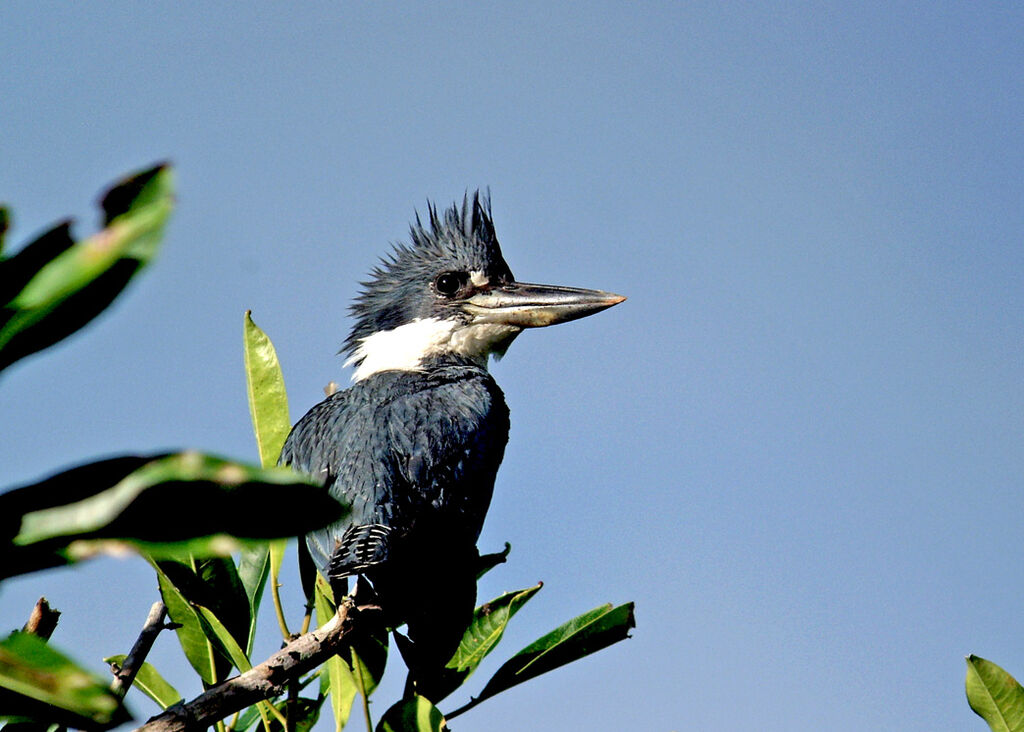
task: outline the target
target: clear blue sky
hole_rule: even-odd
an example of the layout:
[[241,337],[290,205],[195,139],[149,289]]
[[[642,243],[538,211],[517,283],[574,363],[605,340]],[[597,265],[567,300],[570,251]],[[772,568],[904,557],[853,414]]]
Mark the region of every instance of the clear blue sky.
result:
[[[322,397],[323,384],[348,380],[336,352],[348,329],[346,308],[361,278],[427,199],[448,203],[468,189],[489,185],[506,258],[520,279],[607,289],[629,295],[627,303],[585,321],[522,335],[494,370],[512,408],[513,432],[483,540],[485,550],[513,542],[511,561],[484,582],[483,595],[546,581],[475,683],[481,685],[500,660],[561,620],[602,602],[637,601],[635,638],[489,702],[456,721],[459,730],[981,730],[963,697],[964,653],[980,653],[1024,677],[1021,540],[1024,498],[1024,13],[1022,5],[935,2],[822,4],[705,3],[221,4],[124,2],[47,4],[26,0],[0,6],[0,196],[15,208],[15,244],[70,213],[91,232],[97,191],[119,175],[164,158],[177,165],[180,199],[160,259],[106,317],[70,341],[9,371],[0,382],[0,485],[12,485],[99,455],[189,446],[253,460],[240,352],[242,313],[249,308],[278,345],[295,419]],[[18,626],[41,593],[65,612],[54,642],[101,671],[100,657],[128,649],[157,593],[147,566],[132,559],[103,561],[3,585],[0,628]],[[173,637],[161,637],[153,659],[187,693],[194,694]],[[140,696],[132,705],[143,719],[156,708]]]

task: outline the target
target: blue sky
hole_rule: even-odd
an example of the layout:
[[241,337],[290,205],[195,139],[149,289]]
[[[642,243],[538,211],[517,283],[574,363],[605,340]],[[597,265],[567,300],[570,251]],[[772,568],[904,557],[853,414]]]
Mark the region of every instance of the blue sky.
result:
[[[512,436],[482,541],[485,550],[513,542],[511,561],[484,581],[484,596],[545,581],[476,682],[480,686],[502,658],[563,620],[602,602],[637,601],[635,638],[488,702],[457,721],[457,729],[734,730],[984,729],[963,699],[964,654],[977,652],[1024,676],[1020,553],[1024,420],[1024,9],[1013,4],[937,3],[786,4],[706,3],[552,5],[548,3],[246,5],[173,3],[45,4],[15,1],[0,7],[0,198],[13,206],[16,244],[70,213],[84,236],[94,227],[96,193],[121,174],[169,158],[178,169],[179,201],[160,259],[108,315],[69,342],[10,370],[0,383],[0,485],[13,485],[100,455],[188,446],[254,460],[241,365],[241,315],[248,308],[278,346],[295,419],[321,398],[324,383],[348,380],[337,354],[358,282],[428,199],[444,204],[487,185],[506,258],[519,279],[613,290],[630,300],[594,318],[521,336],[493,370],[512,408]],[[39,593],[65,612],[53,641],[99,671],[101,656],[127,651],[156,596],[155,582],[140,559],[101,561],[3,585],[0,628],[20,626]],[[186,693],[196,693],[171,636],[161,637],[152,659]],[[156,709],[140,696],[132,705],[142,718]],[[275,626],[267,623],[264,649],[275,648]]]

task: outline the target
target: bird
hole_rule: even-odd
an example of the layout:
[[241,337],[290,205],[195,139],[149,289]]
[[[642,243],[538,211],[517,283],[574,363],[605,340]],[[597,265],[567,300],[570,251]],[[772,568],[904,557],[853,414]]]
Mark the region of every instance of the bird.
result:
[[439,667],[451,658],[473,614],[480,557],[477,545],[509,434],[509,412],[504,395],[487,368],[490,357],[501,358],[521,331],[590,316],[627,299],[605,291],[517,282],[504,258],[494,228],[489,193],[467,193],[443,211],[428,201],[426,224],[417,212],[408,243],[397,243],[372,271],[350,309],[355,322],[340,351],[354,369],[352,386],[326,397],[297,422],[286,439],[279,462],[312,477],[352,510],[344,519],[306,536],[305,547],[321,573],[334,585],[360,576],[371,585],[391,628],[405,623],[414,662],[410,664],[410,682],[415,687],[413,665]]

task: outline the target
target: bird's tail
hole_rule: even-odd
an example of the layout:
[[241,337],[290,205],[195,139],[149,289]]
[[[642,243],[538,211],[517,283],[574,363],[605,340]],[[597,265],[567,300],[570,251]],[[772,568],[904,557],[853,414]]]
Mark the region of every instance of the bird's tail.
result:
[[390,551],[392,528],[379,524],[368,524],[349,527],[337,543],[331,556],[328,571],[329,578],[333,580],[356,575],[381,564],[386,561]]

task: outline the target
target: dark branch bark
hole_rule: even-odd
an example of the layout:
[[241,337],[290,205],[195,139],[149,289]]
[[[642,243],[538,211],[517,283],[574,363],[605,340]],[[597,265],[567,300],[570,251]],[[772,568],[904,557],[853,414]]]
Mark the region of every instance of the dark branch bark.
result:
[[151,608],[145,624],[132,648],[120,668],[112,669],[115,678],[111,686],[113,692],[123,698],[127,691],[133,683],[138,672],[149,653],[158,634],[167,627],[165,623],[166,613],[166,606],[161,602],[155,602]]
[[49,640],[56,627],[61,612],[50,607],[45,597],[40,597],[33,609],[29,619],[23,627],[23,631],[35,635],[44,640]]
[[208,727],[216,721],[265,699],[281,694],[290,681],[315,668],[343,649],[361,614],[378,613],[380,608],[373,606],[353,607],[343,602],[334,618],[317,630],[301,635],[261,664],[242,674],[215,686],[189,702],[173,706],[161,714],[152,718],[137,730],[147,732],[182,732]]

